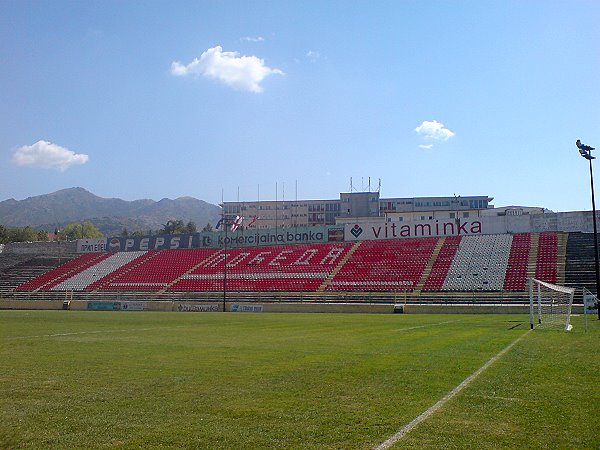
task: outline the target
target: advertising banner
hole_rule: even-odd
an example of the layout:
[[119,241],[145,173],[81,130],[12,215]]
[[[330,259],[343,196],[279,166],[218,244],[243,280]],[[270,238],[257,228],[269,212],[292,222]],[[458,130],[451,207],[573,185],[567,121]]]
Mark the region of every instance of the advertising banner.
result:
[[77,241],[77,251],[81,253],[103,250],[113,252],[200,248],[247,247],[351,241],[411,238],[500,234],[533,233],[548,231],[577,231],[590,232],[592,228],[592,212],[568,212],[564,213],[527,214],[519,216],[498,216],[488,215],[455,219],[445,218],[417,221],[387,221],[383,218],[365,219],[338,225],[278,228],[253,230],[240,228],[234,232],[221,230],[188,234],[135,237],[117,237],[98,239],[84,239]]
[[263,312],[263,305],[244,305],[235,304],[231,305],[231,312]]
[[125,302],[121,302],[121,310],[124,311],[144,311],[145,307],[145,302],[127,301]]
[[596,300],[596,296],[589,291],[585,290],[583,295],[584,309],[584,314],[589,314],[598,315],[598,304]]
[[77,252],[79,253],[98,252],[102,252],[106,251],[107,238],[101,238],[97,239],[77,239]]
[[[140,237],[114,237],[103,240],[105,250],[111,252],[139,251],[173,249],[206,248],[220,248],[226,245],[231,248],[242,247],[252,247],[264,245],[313,243],[339,242],[344,240],[344,226],[316,226],[314,227],[295,227],[276,229],[254,230],[244,230],[240,228],[234,232],[215,231],[190,234],[167,235]],[[82,245],[82,251],[105,251],[103,250],[91,250],[93,242],[87,243],[94,240],[86,240],[86,245]]]
[[217,312],[222,311],[222,305],[216,304],[179,304],[177,307],[177,311],[182,312]]
[[[338,235],[334,234],[330,236],[329,227],[323,226],[315,226],[311,227],[292,227],[275,229],[247,230],[239,229],[235,232],[228,232],[227,234],[223,231],[219,232],[203,233],[201,238],[202,246],[207,247],[222,247],[226,244],[229,247],[238,247],[286,244],[321,243],[329,242],[330,238],[337,241]],[[332,227],[341,231],[343,227]]]
[[470,220],[466,219],[457,220],[453,219],[447,219],[445,220],[436,220],[412,222],[407,223],[399,222],[362,222],[350,223],[345,225],[345,232],[346,240],[374,240],[446,236],[486,234],[481,220],[477,219]]
[[121,302],[108,302],[96,301],[92,301],[87,303],[87,310],[104,311],[120,311]]
[[107,250],[111,252],[144,251],[151,250],[178,249],[197,248],[199,241],[199,233],[190,234],[166,235],[143,237],[113,237],[108,240]]

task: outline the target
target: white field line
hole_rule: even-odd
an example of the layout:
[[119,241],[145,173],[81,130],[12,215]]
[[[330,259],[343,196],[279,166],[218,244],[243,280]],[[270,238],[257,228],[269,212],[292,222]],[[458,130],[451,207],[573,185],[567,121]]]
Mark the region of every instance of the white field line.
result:
[[69,336],[90,334],[94,334],[109,333],[120,332],[143,331],[154,330],[158,328],[139,328],[135,329],[130,329],[106,330],[93,331],[89,331],[66,333],[61,333],[41,335],[24,336],[16,337],[9,337],[5,340],[13,340],[28,339],[41,338],[56,337]]
[[488,361],[437,402],[406,425],[384,442],[374,448],[374,450],[383,450],[387,449],[408,433],[421,422],[427,419],[452,398],[460,392],[484,371],[512,348],[516,344],[528,334],[532,330],[529,330],[520,336]]
[[423,328],[441,325],[449,323],[461,322],[464,319],[459,319],[455,320],[451,320],[437,323],[432,323],[423,325],[404,328],[400,328],[393,331],[405,331]]

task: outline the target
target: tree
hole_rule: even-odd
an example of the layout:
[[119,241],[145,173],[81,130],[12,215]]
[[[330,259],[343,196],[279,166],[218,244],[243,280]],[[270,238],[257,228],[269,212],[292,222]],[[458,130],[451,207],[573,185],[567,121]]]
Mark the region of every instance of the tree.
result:
[[129,235],[129,233],[127,229],[128,228],[124,228],[121,234],[122,237],[128,237]]
[[191,220],[187,223],[186,228],[186,232],[189,233],[195,233],[197,232],[197,228],[196,224],[192,221]]
[[202,230],[204,232],[212,232],[213,230],[213,228],[210,222],[208,222],[204,227]]
[[47,231],[39,230],[33,228],[29,226],[20,228],[7,228],[1,225],[0,226],[0,244],[3,244],[15,242],[25,242],[44,241],[48,241],[48,235]]
[[22,228],[17,228],[9,229],[8,232],[9,242],[32,242],[38,240],[38,231],[29,226]]
[[182,220],[170,220],[165,224],[163,224],[163,229],[159,231],[159,234],[180,234],[188,232],[186,226]]
[[88,221],[84,221],[83,223],[73,223],[66,225],[63,229],[59,231],[59,236],[63,239],[68,240],[72,240],[88,238],[99,238],[104,236],[95,226],[92,222]]
[[43,230],[37,232],[37,240],[40,241],[45,242],[49,240],[48,237],[48,232]]

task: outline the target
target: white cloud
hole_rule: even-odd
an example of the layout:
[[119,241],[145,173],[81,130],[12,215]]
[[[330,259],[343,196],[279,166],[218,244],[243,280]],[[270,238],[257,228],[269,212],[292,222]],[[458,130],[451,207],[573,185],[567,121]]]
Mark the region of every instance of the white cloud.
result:
[[307,53],[307,58],[314,62],[315,61],[319,59],[320,59],[321,56],[320,53],[315,51],[309,50]]
[[259,36],[257,37],[245,37],[241,38],[242,41],[251,42],[261,42],[265,41],[264,37]]
[[171,73],[176,76],[199,75],[212,79],[216,79],[233,88],[258,93],[264,91],[260,84],[267,76],[274,74],[285,75],[281,70],[268,67],[264,64],[264,60],[254,56],[240,56],[238,52],[223,52],[221,46],[217,46],[204,51],[198,60],[196,57],[191,63],[184,65],[177,61],[173,62],[171,66]]
[[433,146],[433,144],[429,144],[425,145],[426,144],[423,144],[419,145],[419,148],[427,149],[431,149]]
[[456,134],[447,128],[445,128],[443,124],[434,120],[432,121],[423,121],[421,125],[414,130],[425,137],[425,139],[440,141],[445,141],[454,136]]
[[85,164],[89,158],[87,154],[78,154],[68,149],[44,140],[40,140],[32,145],[27,145],[19,147],[13,155],[13,162],[20,166],[32,166],[46,168],[56,169],[63,171],[74,165]]

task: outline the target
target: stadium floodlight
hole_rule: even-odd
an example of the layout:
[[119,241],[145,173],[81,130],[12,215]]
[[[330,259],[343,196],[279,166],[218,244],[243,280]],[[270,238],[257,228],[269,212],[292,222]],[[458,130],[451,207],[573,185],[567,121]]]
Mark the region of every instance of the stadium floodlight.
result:
[[596,149],[595,148],[584,144],[578,139],[576,142],[576,146],[577,146],[582,157],[589,160],[595,159],[596,158],[591,155],[591,151]]
[[[591,151],[595,150],[595,148],[584,144],[577,138],[576,145],[581,156],[589,161],[590,178],[593,222],[594,246],[595,265],[596,285],[596,296],[600,296],[600,268],[598,248],[597,227],[596,211],[595,207],[594,188],[593,179],[592,160],[596,158],[592,156]],[[598,318],[600,321],[600,308],[598,308]]]

